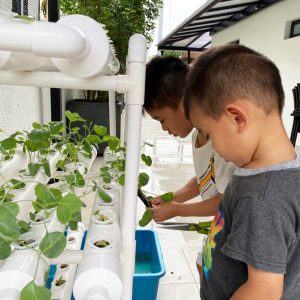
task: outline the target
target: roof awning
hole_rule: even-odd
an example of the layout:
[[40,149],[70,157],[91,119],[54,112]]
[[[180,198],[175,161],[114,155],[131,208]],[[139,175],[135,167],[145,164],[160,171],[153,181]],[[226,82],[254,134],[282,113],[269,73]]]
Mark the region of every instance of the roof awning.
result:
[[283,0],[208,0],[206,3],[158,43],[158,50],[175,50],[198,51],[202,51],[210,47],[211,41],[211,35],[257,12],[262,10],[270,5]]

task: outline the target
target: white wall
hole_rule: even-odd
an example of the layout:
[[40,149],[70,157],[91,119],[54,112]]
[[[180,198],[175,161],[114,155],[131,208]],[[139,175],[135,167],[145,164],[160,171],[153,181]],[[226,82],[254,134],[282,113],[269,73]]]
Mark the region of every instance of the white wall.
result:
[[[281,73],[285,95],[285,105],[283,115],[283,119],[286,130],[289,136],[292,128],[293,119],[290,115],[294,108],[292,90],[296,83],[300,83],[300,36],[289,39],[285,39],[285,29],[290,23],[290,21],[300,18],[300,0],[284,0],[273,5],[229,27],[213,36],[213,45],[215,46],[227,43],[236,40],[240,40],[240,44],[250,47],[262,53],[271,59],[278,67]],[[300,133],[296,143],[300,146]]]
[[8,135],[18,130],[30,130],[32,122],[46,123],[50,121],[50,116],[51,112],[50,107],[50,96],[49,89],[44,89],[32,87],[8,86],[0,86],[0,128],[4,130]]

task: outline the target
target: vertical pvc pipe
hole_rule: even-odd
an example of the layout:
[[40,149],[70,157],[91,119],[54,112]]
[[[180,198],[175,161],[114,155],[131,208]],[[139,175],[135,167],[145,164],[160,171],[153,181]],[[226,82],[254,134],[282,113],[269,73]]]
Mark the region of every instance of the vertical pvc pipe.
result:
[[127,116],[127,142],[125,179],[124,196],[124,201],[125,205],[122,206],[122,248],[124,257],[123,264],[123,285],[124,289],[122,299],[127,300],[132,298],[133,277],[135,264],[135,240],[136,218],[137,187],[139,163],[141,128],[142,111],[142,107],[144,100],[145,72],[146,50],[146,39],[141,35],[133,35],[130,39],[129,43],[128,64],[128,75],[133,80],[134,84],[127,94],[128,115]]
[[116,102],[115,91],[109,91],[109,134],[115,136],[116,136]]

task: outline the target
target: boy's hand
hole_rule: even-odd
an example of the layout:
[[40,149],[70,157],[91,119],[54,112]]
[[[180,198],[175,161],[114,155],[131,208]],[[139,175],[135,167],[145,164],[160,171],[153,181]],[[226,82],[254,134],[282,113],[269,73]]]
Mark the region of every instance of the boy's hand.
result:
[[152,201],[150,201],[153,207],[158,207],[164,204],[162,199],[158,196],[159,197],[156,197],[152,199],[150,200]]
[[152,209],[153,215],[153,219],[157,222],[162,222],[169,219],[174,217],[177,216],[176,211],[177,205],[179,204],[175,203],[163,203],[163,200],[160,206],[154,206]]

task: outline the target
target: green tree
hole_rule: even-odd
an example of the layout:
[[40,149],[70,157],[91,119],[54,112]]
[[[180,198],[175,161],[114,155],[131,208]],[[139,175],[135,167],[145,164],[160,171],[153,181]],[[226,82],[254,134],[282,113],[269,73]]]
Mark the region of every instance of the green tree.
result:
[[162,0],[60,0],[60,8],[63,14],[80,14],[88,16],[100,23],[105,24],[109,36],[112,40],[117,53],[117,57],[120,63],[120,73],[125,73],[126,58],[128,50],[128,41],[131,35],[135,33],[139,33],[145,36],[145,37],[149,45],[152,41],[152,33],[155,27],[155,21],[159,14],[159,9],[162,5]]

